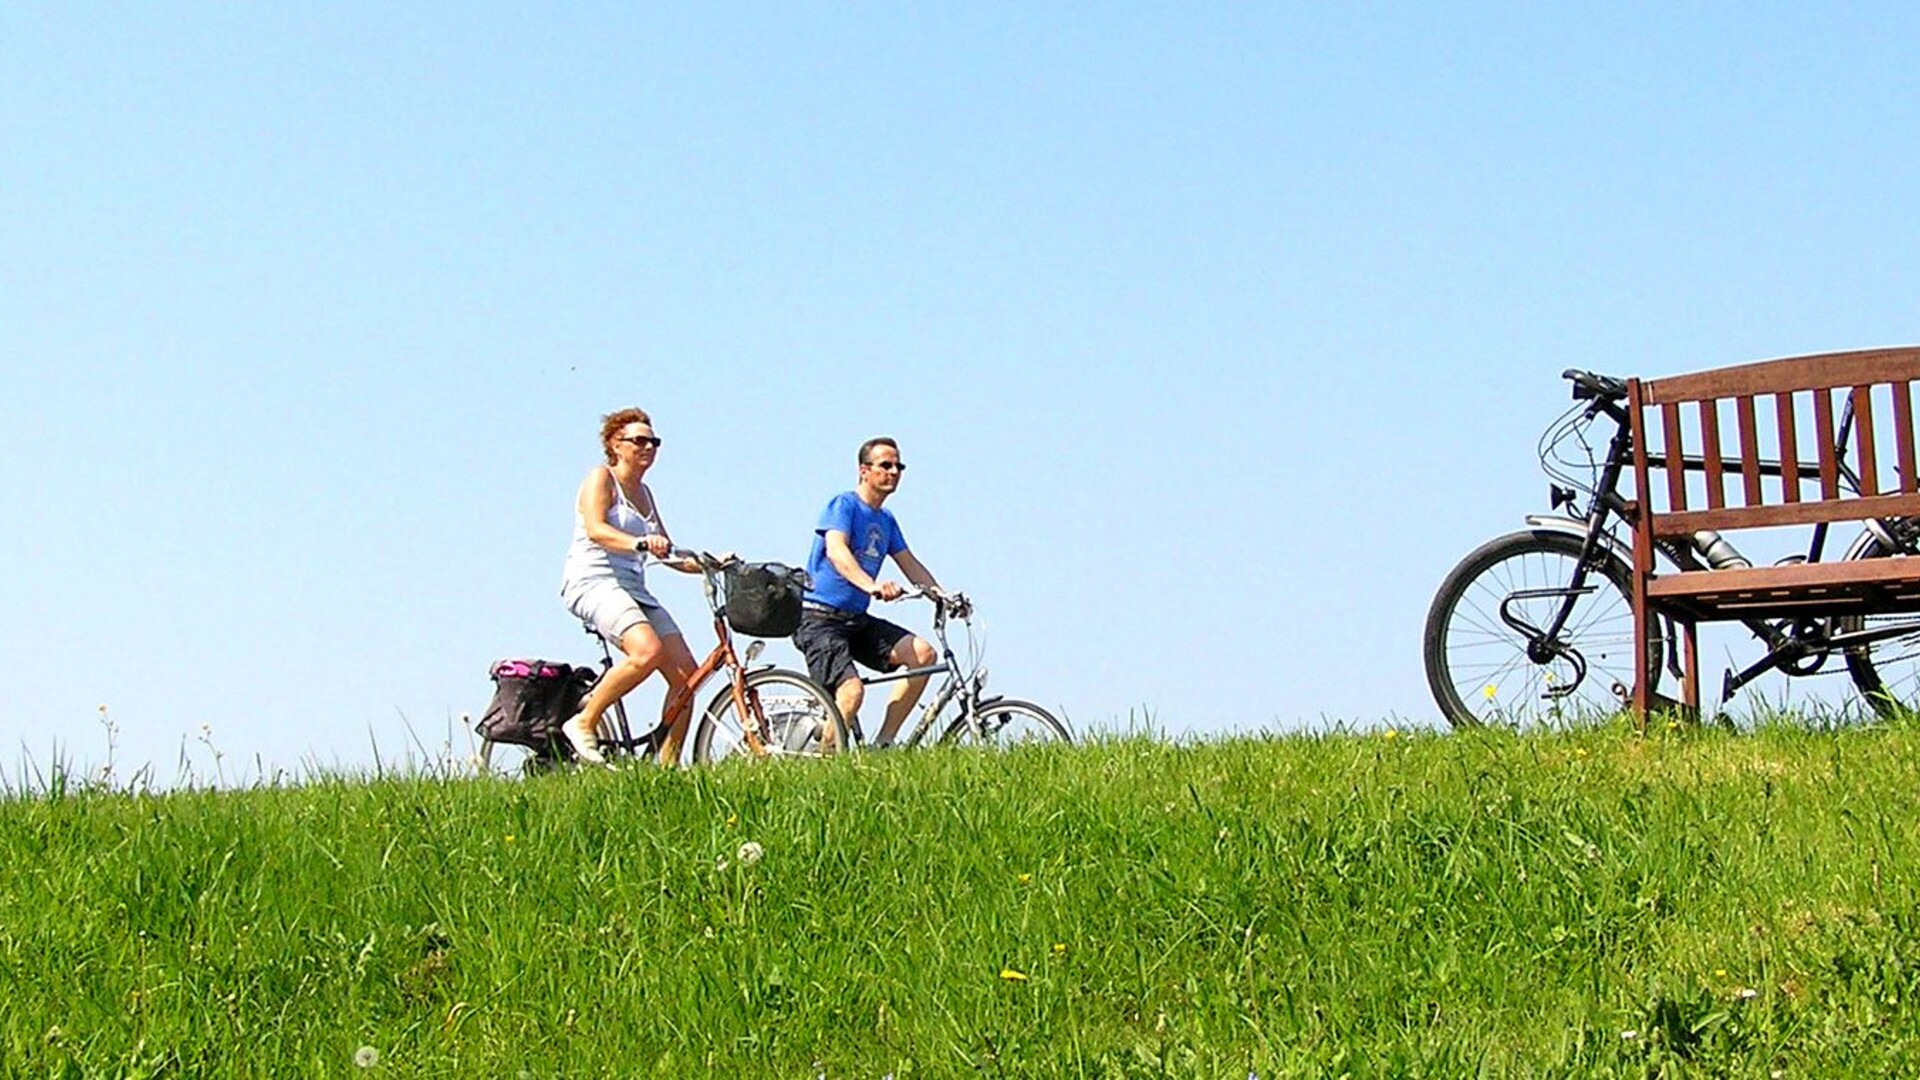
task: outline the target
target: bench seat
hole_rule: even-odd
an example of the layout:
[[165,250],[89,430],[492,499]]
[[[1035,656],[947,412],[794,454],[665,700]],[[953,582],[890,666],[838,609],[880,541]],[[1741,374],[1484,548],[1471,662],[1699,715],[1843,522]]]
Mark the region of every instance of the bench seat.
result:
[[1899,556],[1872,560],[1665,573],[1653,577],[1646,585],[1646,596],[1658,608],[1698,622],[1725,621],[1753,615],[1768,617],[1843,615],[1862,612],[1885,613],[1920,611],[1920,560]]

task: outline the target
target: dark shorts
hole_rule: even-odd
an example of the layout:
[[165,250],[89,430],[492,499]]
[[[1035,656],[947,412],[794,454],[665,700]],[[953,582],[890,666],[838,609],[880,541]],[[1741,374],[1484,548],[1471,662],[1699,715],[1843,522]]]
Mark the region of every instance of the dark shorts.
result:
[[806,657],[810,676],[830,691],[856,676],[855,662],[883,673],[896,667],[889,655],[898,642],[912,633],[906,629],[864,612],[828,611],[808,607],[803,609],[801,622],[792,640]]

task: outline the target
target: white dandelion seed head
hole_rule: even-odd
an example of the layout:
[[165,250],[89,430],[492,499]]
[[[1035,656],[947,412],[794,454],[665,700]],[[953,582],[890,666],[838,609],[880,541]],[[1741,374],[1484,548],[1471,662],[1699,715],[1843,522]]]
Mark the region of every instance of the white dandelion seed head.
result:
[[737,859],[741,865],[750,866],[760,861],[764,854],[764,850],[759,843],[752,841],[747,841],[740,846],[736,854]]
[[369,1045],[363,1045],[356,1052],[354,1056],[354,1064],[358,1067],[364,1069],[374,1068],[379,1062],[380,1056],[376,1048]]

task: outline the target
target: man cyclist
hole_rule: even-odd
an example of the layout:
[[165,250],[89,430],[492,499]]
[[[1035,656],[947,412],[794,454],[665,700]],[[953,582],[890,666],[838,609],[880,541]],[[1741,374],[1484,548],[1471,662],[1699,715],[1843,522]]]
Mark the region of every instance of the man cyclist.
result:
[[[898,582],[877,579],[885,559],[890,556],[909,582],[938,595],[938,586],[932,574],[909,550],[894,515],[882,505],[898,489],[905,467],[895,440],[877,436],[859,447],[857,487],[832,497],[817,524],[807,566],[813,585],[804,595],[801,622],[793,641],[806,657],[811,677],[832,692],[850,728],[855,730],[865,690],[854,664],[882,672],[933,665],[938,655],[927,641],[867,611],[871,600],[895,601],[906,591]],[[900,680],[889,700],[875,746],[889,746],[923,692],[928,676]]]

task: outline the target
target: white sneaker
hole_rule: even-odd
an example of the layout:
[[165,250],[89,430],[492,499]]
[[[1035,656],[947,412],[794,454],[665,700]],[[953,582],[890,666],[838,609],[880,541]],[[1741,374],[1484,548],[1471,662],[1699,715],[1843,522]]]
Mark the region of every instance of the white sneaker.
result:
[[574,752],[578,760],[587,765],[607,765],[607,760],[598,749],[598,735],[592,728],[583,723],[584,713],[573,717],[563,725],[561,730]]

